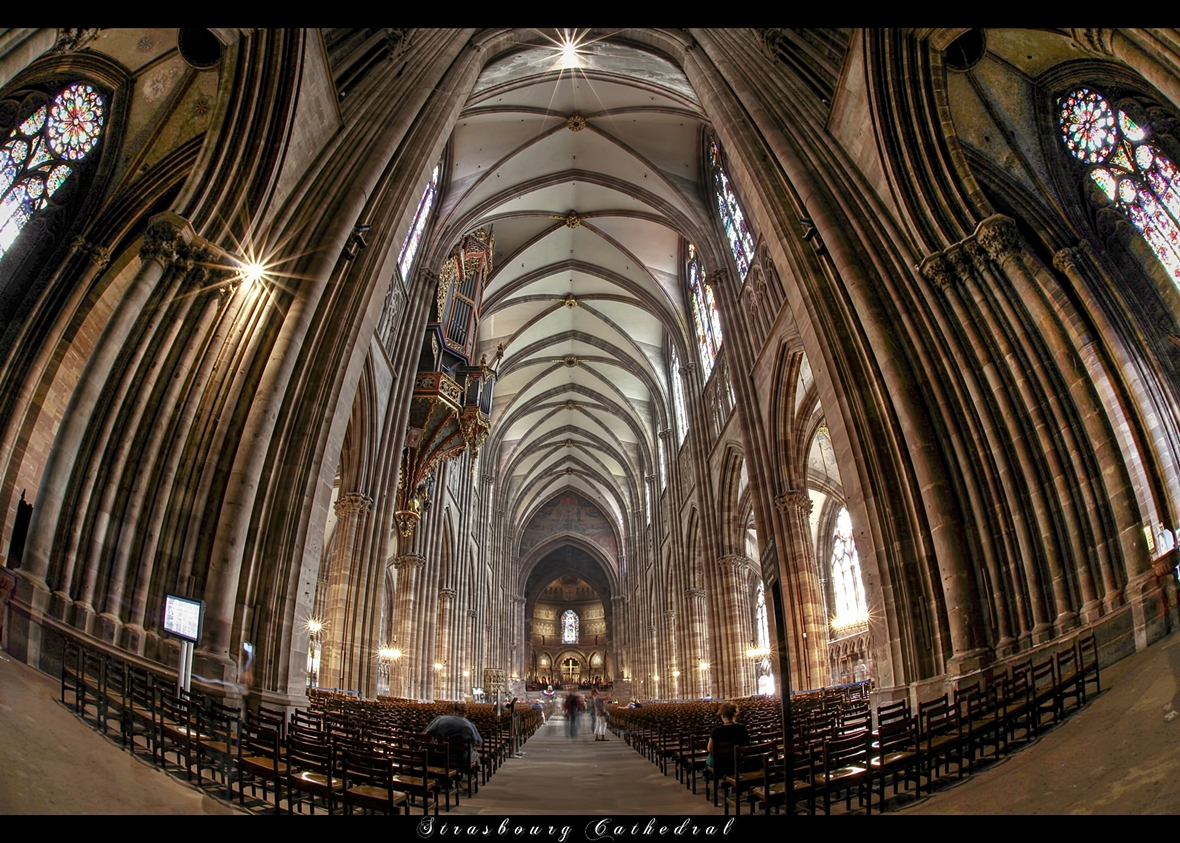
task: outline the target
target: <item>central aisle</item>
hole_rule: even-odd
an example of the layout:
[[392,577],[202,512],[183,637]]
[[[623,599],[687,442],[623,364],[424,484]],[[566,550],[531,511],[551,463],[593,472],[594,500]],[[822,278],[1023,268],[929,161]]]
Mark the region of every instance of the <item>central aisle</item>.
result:
[[568,737],[566,720],[560,715],[552,718],[524,745],[524,758],[510,758],[472,800],[465,799],[451,814],[527,815],[532,814],[629,815],[722,815],[723,811],[704,798],[703,783],[698,779],[698,794],[694,795],[677,781],[671,767],[666,778],[655,765],[642,757],[614,734],[608,733],[609,742],[595,742],[590,731],[590,718],[584,715],[579,722],[580,735],[572,742]]

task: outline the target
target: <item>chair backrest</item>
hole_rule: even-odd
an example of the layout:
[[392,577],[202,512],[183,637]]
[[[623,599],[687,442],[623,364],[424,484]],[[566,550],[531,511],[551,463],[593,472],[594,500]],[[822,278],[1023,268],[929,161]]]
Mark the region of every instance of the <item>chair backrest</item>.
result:
[[238,748],[239,757],[244,756],[264,757],[274,759],[280,757],[281,736],[278,730],[261,726],[256,723],[247,721],[242,727]]
[[879,705],[877,708],[877,725],[879,727],[891,722],[910,718],[910,707],[908,699],[903,699],[897,702]]
[[861,762],[866,756],[870,732],[865,729],[842,736],[831,738],[824,743],[824,765],[825,773],[829,773],[840,768]]
[[331,779],[333,772],[334,749],[330,743],[321,743],[305,740],[296,734],[290,734],[287,740],[287,762],[289,770],[294,771],[298,770],[315,772],[326,776]]

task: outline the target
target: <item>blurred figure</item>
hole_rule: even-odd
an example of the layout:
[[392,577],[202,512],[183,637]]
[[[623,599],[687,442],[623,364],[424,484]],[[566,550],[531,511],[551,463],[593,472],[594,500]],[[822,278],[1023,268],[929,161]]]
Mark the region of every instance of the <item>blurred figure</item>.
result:
[[591,709],[594,719],[594,729],[595,741],[605,741],[610,740],[606,737],[607,723],[607,716],[606,701],[605,697],[600,695],[597,689],[591,691]]
[[571,740],[577,739],[577,722],[578,714],[581,708],[582,700],[576,693],[571,691],[567,695],[564,704],[564,710],[568,724],[568,733]]

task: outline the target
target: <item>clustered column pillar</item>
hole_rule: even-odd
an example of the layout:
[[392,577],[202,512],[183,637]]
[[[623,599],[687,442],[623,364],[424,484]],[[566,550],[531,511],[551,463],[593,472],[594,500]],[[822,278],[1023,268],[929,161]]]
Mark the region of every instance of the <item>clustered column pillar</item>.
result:
[[408,663],[417,649],[415,645],[415,632],[420,625],[416,616],[416,597],[418,580],[425,563],[424,557],[414,554],[397,556],[393,564],[397,573],[394,619],[394,648],[402,652],[402,657],[394,662],[390,685],[392,695],[409,698],[414,667]]
[[783,550],[790,576],[786,584],[792,593],[788,602],[792,609],[792,623],[783,625],[789,630],[795,654],[793,661],[796,675],[793,681],[797,688],[812,688],[826,686],[830,681],[827,653],[827,621],[818,575],[818,567],[810,521],[813,504],[807,490],[790,490],[775,497],[775,505],[785,528]]
[[680,679],[676,674],[680,672],[677,645],[675,617],[675,610],[668,609],[663,612],[664,622],[664,636],[665,668],[666,674],[664,679],[667,690],[665,696],[674,699],[679,699],[682,695]]
[[456,670],[461,670],[456,664],[450,653],[451,637],[452,613],[457,593],[455,589],[443,588],[438,591],[438,616],[436,638],[436,662],[443,665],[436,680],[436,698],[453,700],[455,685],[454,677]]
[[718,560],[723,586],[723,616],[720,631],[726,653],[725,663],[721,667],[723,682],[722,692],[726,697],[752,695],[753,688],[749,659],[745,652],[754,644],[749,575],[754,563],[744,556],[727,555]]
[[348,607],[351,573],[358,535],[363,521],[362,516],[372,508],[372,499],[362,493],[350,492],[340,496],[333,507],[338,518],[327,563],[328,571],[327,593],[324,606],[323,647],[321,654],[320,683],[322,687],[341,687],[345,684],[346,662],[346,651],[358,642],[349,642],[347,633],[350,623]]
[[706,647],[706,617],[705,588],[691,587],[685,590],[689,614],[688,619],[690,664],[686,666],[689,677],[688,685],[694,698],[701,698],[709,694],[708,662]]

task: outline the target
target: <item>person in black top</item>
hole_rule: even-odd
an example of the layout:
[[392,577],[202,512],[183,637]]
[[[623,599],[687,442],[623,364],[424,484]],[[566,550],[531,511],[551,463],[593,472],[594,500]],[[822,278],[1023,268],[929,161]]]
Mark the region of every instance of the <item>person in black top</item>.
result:
[[747,745],[751,742],[746,725],[734,722],[737,712],[737,706],[731,702],[724,702],[719,708],[719,715],[722,720],[722,725],[714,728],[707,746],[708,756],[706,760],[706,775],[712,774],[716,779],[720,779],[732,772],[734,747]]

